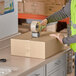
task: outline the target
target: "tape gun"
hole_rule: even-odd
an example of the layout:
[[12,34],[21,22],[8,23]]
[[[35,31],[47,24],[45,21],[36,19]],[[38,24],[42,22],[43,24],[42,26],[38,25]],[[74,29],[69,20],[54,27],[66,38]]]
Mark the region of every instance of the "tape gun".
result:
[[45,28],[47,27],[45,26],[43,26],[39,23],[41,22],[36,21],[32,21],[31,26],[32,37],[36,38],[40,37],[40,32]]

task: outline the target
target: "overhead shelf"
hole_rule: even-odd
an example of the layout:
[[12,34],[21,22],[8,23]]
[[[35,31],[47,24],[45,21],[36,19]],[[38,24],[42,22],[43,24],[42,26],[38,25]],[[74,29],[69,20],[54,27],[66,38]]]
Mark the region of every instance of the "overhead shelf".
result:
[[18,16],[18,18],[23,19],[35,19],[42,20],[46,18],[48,16],[41,15],[29,14],[19,13]]
[[[18,16],[19,19],[33,19],[42,20],[46,18],[48,16],[40,15],[31,14],[19,13]],[[66,19],[60,21],[62,22],[66,22],[68,25],[69,23],[70,18],[66,18]]]
[[69,24],[70,18],[68,18],[70,17],[66,18],[60,21],[61,22],[67,22],[65,23]]

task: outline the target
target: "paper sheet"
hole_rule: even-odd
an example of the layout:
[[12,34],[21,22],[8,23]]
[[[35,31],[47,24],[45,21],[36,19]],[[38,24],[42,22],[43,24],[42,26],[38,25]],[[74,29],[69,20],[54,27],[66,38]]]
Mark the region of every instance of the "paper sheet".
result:
[[14,1],[12,0],[0,0],[0,15],[8,14],[9,13],[14,12]]

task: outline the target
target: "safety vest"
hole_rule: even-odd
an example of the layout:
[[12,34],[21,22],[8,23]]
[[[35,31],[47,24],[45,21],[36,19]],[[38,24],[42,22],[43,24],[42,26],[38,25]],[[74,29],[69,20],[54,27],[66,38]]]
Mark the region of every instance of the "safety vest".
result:
[[[71,0],[71,36],[76,35],[76,0]],[[72,48],[75,53],[76,51],[76,43],[71,43],[73,44],[70,44],[71,50]]]

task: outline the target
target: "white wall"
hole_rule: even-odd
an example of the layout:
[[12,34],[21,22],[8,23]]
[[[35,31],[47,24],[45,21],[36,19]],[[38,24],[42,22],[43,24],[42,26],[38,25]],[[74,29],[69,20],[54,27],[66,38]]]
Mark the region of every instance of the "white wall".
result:
[[0,16],[0,39],[14,34],[18,32],[18,13],[17,0],[14,0],[14,5],[15,11],[11,13]]

